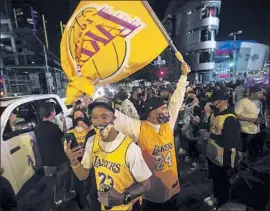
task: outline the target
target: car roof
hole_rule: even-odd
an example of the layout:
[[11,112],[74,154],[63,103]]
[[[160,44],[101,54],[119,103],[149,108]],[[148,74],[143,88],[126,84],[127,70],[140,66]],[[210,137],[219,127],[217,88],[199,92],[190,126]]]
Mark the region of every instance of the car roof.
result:
[[45,98],[50,98],[54,97],[54,98],[58,95],[50,94],[46,94],[42,95],[26,95],[22,96],[10,97],[0,98],[0,107],[6,107],[15,102],[22,99],[28,101],[27,99],[29,99],[29,101],[37,100]]
[[21,98],[23,97],[4,97],[6,98],[1,98],[0,101],[0,107],[6,107],[10,104],[16,101]]

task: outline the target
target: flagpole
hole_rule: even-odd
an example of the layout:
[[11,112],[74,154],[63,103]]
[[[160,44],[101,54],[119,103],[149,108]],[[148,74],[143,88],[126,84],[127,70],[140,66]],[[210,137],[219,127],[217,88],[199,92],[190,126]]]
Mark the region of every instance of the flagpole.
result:
[[147,1],[141,1],[144,6],[151,16],[164,36],[168,42],[173,51],[174,51],[175,55],[180,62],[184,62],[183,56],[181,54],[177,49],[173,42],[173,41],[170,37],[166,30],[160,21],[151,7]]
[[15,23],[16,28],[18,28],[18,24],[16,10],[14,8],[13,11]]
[[63,24],[61,20],[60,22],[60,26],[61,34],[63,34]]
[[42,15],[43,27],[45,39],[46,47],[49,48],[49,46],[47,32],[46,26],[45,17],[46,16]]

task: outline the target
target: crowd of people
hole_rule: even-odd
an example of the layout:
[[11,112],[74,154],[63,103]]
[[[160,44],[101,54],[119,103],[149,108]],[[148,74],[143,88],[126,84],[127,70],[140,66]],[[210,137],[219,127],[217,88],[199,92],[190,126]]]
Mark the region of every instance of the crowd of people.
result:
[[64,126],[60,129],[54,120],[55,116],[55,106],[52,101],[41,105],[40,112],[44,120],[36,125],[35,132],[47,181],[48,193],[48,210],[56,209],[58,204],[75,197],[80,210],[132,210],[136,211],[161,210],[177,210],[179,206],[179,194],[181,190],[181,185],[179,181],[179,172],[182,168],[179,164],[179,156],[184,155],[184,161],[191,163],[191,170],[195,171],[206,164],[209,172],[208,178],[213,181],[213,195],[205,199],[205,203],[215,209],[220,209],[233,199],[232,177],[249,168],[252,161],[269,154],[266,140],[269,135],[260,136],[262,131],[269,132],[269,91],[269,87],[264,87],[257,85],[246,89],[241,82],[226,84],[224,82],[192,85],[187,83],[187,76],[190,69],[185,62],[181,66],[181,76],[177,84],[169,84],[158,87],[132,87],[131,93],[122,88],[113,93],[107,91],[104,96],[93,99],[85,94],[74,103],[68,118],[72,123],[73,127],[67,129],[66,118],[60,118]]

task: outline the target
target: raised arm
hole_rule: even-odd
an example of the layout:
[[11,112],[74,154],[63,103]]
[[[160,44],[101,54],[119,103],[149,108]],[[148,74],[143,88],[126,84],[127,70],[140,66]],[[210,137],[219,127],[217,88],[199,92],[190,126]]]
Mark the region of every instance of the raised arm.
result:
[[114,120],[115,129],[121,132],[130,137],[136,142],[137,142],[139,138],[140,132],[141,121],[137,119],[132,118],[128,116],[117,110],[116,110],[115,114],[116,118],[115,122]]
[[186,86],[188,85],[187,79],[187,75],[190,70],[189,66],[185,63],[182,63],[181,67],[182,75],[179,80],[177,84],[177,86],[170,100],[169,107],[169,111],[171,116],[170,123],[171,127],[174,128],[178,114],[182,105],[185,95],[186,90]]

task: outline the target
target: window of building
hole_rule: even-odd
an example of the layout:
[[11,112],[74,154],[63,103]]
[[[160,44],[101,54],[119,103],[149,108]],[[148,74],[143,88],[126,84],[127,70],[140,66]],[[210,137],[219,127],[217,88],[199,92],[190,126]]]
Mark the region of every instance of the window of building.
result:
[[186,60],[187,64],[191,64],[190,65],[193,63],[194,55],[192,52],[188,52],[190,53],[187,53],[185,57],[185,62]]
[[210,7],[209,11],[209,15],[212,17],[217,17],[218,15],[218,7]]
[[214,29],[204,29],[206,30],[202,30],[201,33],[201,42],[215,40],[216,32],[216,30]]
[[192,34],[197,30],[191,29],[193,30],[188,31],[187,35],[188,34]]
[[202,10],[202,17],[201,15],[202,19],[209,17],[209,7],[206,7],[206,8]]
[[212,40],[211,39],[211,30],[207,29],[206,30],[202,30],[201,33],[201,42],[208,41]]
[[193,9],[187,12],[187,15],[190,15],[195,12],[205,7],[203,6],[205,5],[201,5],[197,7],[196,7]]
[[206,7],[206,8],[202,10],[202,19],[210,17],[217,17],[218,15],[218,7],[214,6],[210,6]]
[[0,26],[1,32],[9,32],[10,31],[9,26],[8,24],[0,24],[1,28]]
[[212,41],[213,40],[217,39],[216,38],[217,30],[216,29],[212,29],[211,32]]
[[210,52],[200,52],[199,57],[199,63],[206,63],[213,62],[214,60],[214,52],[212,51],[208,51]]

